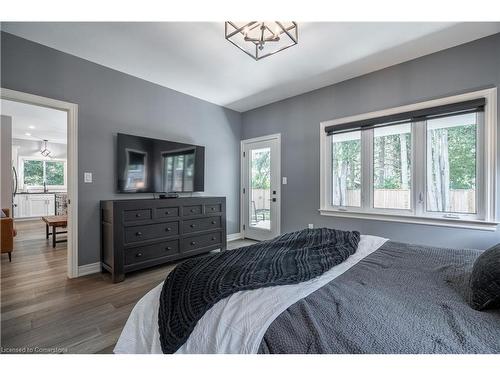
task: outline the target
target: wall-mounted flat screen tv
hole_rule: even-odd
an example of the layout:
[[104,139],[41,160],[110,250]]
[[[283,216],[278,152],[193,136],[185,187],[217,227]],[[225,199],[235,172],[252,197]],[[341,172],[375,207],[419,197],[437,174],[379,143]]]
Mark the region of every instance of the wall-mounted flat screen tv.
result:
[[205,150],[203,146],[194,145],[118,133],[117,138],[117,190],[121,193],[168,193],[195,192],[204,191],[204,158]]

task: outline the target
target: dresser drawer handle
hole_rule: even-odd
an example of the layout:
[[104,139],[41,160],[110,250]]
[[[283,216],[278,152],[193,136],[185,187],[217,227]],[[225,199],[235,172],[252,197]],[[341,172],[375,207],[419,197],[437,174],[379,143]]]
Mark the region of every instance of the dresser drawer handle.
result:
[[136,217],[140,217],[141,215],[142,214],[138,213],[137,212]]
[[211,224],[216,224],[216,221],[211,221]]
[[136,257],[142,257],[143,254],[139,252],[139,253],[136,254]]
[[214,241],[216,240],[216,237],[213,237],[211,238],[213,242]]
[[197,226],[195,224],[191,224],[190,226],[191,228],[195,228]]
[[168,227],[166,229],[167,232],[171,231],[171,229],[172,228]]
[[211,210],[214,211],[215,209],[215,207],[211,207]]
[[168,215],[170,212],[169,211],[165,211],[165,215]]
[[136,231],[136,236],[141,236],[142,234],[142,232],[138,231],[137,233]]
[[189,210],[193,213],[195,213],[197,210],[193,208],[194,209]]
[[196,245],[196,242],[195,241],[191,241],[190,245],[191,244],[192,245]]
[[170,251],[168,250],[172,250],[172,247],[171,246],[167,246],[165,250]]

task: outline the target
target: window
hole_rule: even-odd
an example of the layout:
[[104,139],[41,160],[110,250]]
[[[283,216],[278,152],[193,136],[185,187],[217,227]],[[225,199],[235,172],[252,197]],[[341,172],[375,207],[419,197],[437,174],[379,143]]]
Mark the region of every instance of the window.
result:
[[337,206],[343,206],[360,207],[361,203],[361,131],[341,134],[332,138],[332,195],[333,204]]
[[455,226],[494,230],[496,226],[495,219],[494,193],[496,144],[494,135],[496,91],[492,89],[393,109],[322,123],[321,130],[321,213],[327,215],[368,218],[385,220]]
[[477,213],[476,193],[477,169],[477,136],[478,126],[476,113],[453,116],[427,121],[427,148],[426,165],[427,175],[426,179],[427,185],[427,210],[433,212],[441,212],[473,214]]
[[412,183],[411,174],[411,163],[412,159],[411,154],[412,147],[411,142],[411,123],[378,128],[374,129],[374,136],[373,173],[374,179],[373,183],[374,189],[373,204],[373,208],[399,209],[405,209],[407,210],[411,208],[411,188]]
[[53,159],[49,160],[22,158],[22,171],[23,175],[22,180],[24,186],[29,187],[39,187],[43,186],[45,181],[46,186],[55,187],[66,187],[66,160],[55,160]]

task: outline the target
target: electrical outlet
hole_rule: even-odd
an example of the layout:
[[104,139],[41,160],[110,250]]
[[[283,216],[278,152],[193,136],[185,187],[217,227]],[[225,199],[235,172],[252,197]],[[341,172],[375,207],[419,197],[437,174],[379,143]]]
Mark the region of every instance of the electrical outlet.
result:
[[312,224],[308,224],[308,229],[313,229],[314,227],[314,225]]
[[287,184],[287,177],[282,177],[282,184],[285,185]]

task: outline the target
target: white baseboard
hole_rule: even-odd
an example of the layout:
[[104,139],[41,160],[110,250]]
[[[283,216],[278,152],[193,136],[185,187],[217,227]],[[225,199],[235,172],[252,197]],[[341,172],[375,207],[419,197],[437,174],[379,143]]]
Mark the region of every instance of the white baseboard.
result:
[[[78,277],[87,275],[95,273],[101,272],[101,265],[100,261],[95,263],[83,265],[78,267]],[[242,233],[235,233],[227,235],[227,242],[236,240],[241,239],[243,238]]]
[[242,239],[243,237],[242,233],[238,232],[240,233],[235,233],[227,235],[227,239],[228,243],[230,241],[239,240],[237,239]]
[[78,267],[78,277],[101,272],[101,265],[100,261],[95,263],[83,265]]

